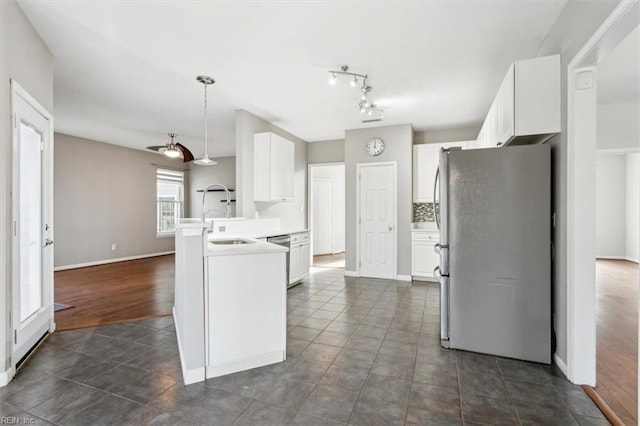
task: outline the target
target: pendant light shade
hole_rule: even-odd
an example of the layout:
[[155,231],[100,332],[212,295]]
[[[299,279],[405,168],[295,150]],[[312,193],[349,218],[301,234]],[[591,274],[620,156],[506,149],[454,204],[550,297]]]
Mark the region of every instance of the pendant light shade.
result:
[[215,80],[208,76],[201,75],[197,77],[197,81],[204,85],[204,153],[203,157],[195,160],[194,159],[194,163],[198,165],[215,165],[218,163],[208,157],[208,143],[207,112],[207,89],[208,85],[214,84]]

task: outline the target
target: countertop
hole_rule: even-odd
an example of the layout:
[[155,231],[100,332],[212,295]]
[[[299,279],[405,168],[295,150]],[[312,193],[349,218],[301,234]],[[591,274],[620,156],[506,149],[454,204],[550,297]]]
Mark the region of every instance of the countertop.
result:
[[413,231],[434,232],[439,232],[436,222],[414,222],[411,226],[411,230]]
[[279,230],[274,230],[260,231],[262,232],[252,234],[252,238],[267,238],[276,236],[296,234],[299,233],[308,232],[310,229],[277,229]]
[[[223,236],[215,235],[209,235],[206,250],[203,256],[226,256],[243,255],[287,252],[288,248],[278,245],[243,236],[233,235],[227,235]],[[239,239],[251,242],[244,244],[214,244],[213,241],[228,240],[232,239]]]

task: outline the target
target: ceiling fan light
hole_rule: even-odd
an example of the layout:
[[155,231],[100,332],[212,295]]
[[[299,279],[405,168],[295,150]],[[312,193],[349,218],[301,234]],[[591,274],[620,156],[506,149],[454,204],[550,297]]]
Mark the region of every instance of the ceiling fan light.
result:
[[194,163],[198,165],[215,165],[218,163],[207,156],[204,157],[199,159],[194,160]]
[[178,149],[174,148],[172,149],[166,149],[164,152],[165,155],[170,158],[176,158],[181,156],[181,152]]

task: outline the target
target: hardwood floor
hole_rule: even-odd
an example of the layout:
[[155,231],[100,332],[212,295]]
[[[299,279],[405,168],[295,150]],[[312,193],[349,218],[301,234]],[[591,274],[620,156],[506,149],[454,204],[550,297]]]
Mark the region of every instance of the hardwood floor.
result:
[[598,393],[627,426],[638,424],[637,413],[638,309],[638,263],[616,260],[597,260],[596,265],[597,309],[597,385],[595,389]]
[[343,268],[345,267],[345,252],[336,254],[320,255],[313,256],[313,266],[320,267]]
[[175,275],[174,254],[156,257],[56,272],[54,274],[55,302],[75,306],[74,308],[54,313],[57,330],[68,330],[162,316],[171,314],[174,297],[174,279]]

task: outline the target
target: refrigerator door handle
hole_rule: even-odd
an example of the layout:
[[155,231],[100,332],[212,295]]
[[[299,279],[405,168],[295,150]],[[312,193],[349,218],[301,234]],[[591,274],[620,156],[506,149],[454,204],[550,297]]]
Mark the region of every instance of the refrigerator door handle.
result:
[[434,277],[436,277],[439,281],[442,277],[440,273],[440,269],[439,266],[436,266],[433,271]]
[[438,185],[439,175],[439,165],[437,166],[434,182],[433,196],[434,214],[435,219],[437,226],[438,229],[440,229],[439,209],[435,207],[437,204],[436,197]]

